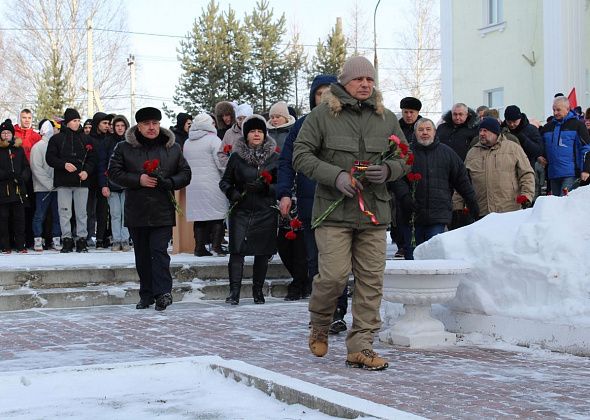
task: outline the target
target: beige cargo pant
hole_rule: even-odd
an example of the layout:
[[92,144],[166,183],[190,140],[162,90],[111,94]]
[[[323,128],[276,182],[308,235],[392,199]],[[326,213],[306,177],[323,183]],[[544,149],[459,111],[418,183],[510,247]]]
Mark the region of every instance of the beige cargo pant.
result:
[[360,230],[328,226],[321,226],[314,231],[318,250],[318,263],[319,273],[314,277],[312,292],[309,303],[310,319],[313,326],[326,327],[330,325],[338,298],[342,293],[352,271],[355,280],[352,301],[352,312],[353,322],[346,340],[348,353],[358,352],[365,349],[372,349],[373,338],[382,326],[379,311],[381,305],[386,254],[386,228],[381,229],[377,228]]

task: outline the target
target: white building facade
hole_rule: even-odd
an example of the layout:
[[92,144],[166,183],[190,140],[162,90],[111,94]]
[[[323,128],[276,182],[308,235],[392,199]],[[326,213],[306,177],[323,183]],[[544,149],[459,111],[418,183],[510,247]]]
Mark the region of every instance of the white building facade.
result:
[[572,88],[576,87],[577,101],[583,108],[590,107],[590,0],[441,0],[441,42],[442,98],[443,112],[451,108],[454,102],[463,102],[473,108],[483,105],[499,109],[502,118],[505,106],[516,104],[530,117],[543,121],[547,116],[552,115],[552,101],[555,93],[562,92],[567,96]]

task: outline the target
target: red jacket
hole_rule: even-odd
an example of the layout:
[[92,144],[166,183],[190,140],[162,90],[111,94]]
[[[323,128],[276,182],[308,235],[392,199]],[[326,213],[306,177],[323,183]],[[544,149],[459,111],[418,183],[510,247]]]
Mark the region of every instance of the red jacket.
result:
[[41,140],[42,136],[31,128],[27,129],[21,128],[19,124],[14,125],[15,133],[15,138],[20,138],[22,141],[22,147],[25,153],[26,158],[30,163],[30,158],[31,150],[34,144]]

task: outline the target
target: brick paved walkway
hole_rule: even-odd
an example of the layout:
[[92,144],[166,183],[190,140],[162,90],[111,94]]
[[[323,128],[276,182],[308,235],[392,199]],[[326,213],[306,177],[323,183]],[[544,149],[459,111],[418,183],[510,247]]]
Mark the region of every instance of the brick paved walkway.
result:
[[307,349],[308,319],[306,302],[287,303],[271,298],[266,305],[252,305],[248,298],[239,307],[232,307],[216,302],[175,304],[161,314],[153,310],[139,311],[130,306],[119,306],[56,310],[36,310],[0,313],[0,371],[12,371],[28,369],[143,360],[154,358],[217,355],[227,359],[236,359],[309,382],[429,418],[590,418],[590,359],[532,351],[513,352],[476,347],[457,346],[438,351],[409,350],[376,343],[376,351],[390,359],[390,368],[383,372],[369,372],[345,367],[344,336],[331,337],[329,354],[321,359],[312,356]]

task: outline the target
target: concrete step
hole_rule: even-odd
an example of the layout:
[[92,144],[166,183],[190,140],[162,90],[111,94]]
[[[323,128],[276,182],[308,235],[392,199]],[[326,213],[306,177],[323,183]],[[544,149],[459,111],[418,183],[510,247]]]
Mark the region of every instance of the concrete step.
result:
[[[135,304],[139,299],[139,280],[134,265],[112,266],[105,267],[89,267],[91,266],[27,269],[1,270],[0,275],[0,311],[9,311],[36,308],[61,308],[129,304]],[[194,264],[171,264],[171,273],[173,277],[173,296],[175,301],[207,299],[208,300],[225,299],[229,292],[229,283],[227,279],[227,260],[218,263]],[[266,296],[285,297],[287,290],[287,286],[291,280],[289,274],[280,261],[272,261],[269,265],[266,282],[263,290]],[[241,294],[242,298],[252,298],[252,265],[246,261],[244,268],[244,277]]]

